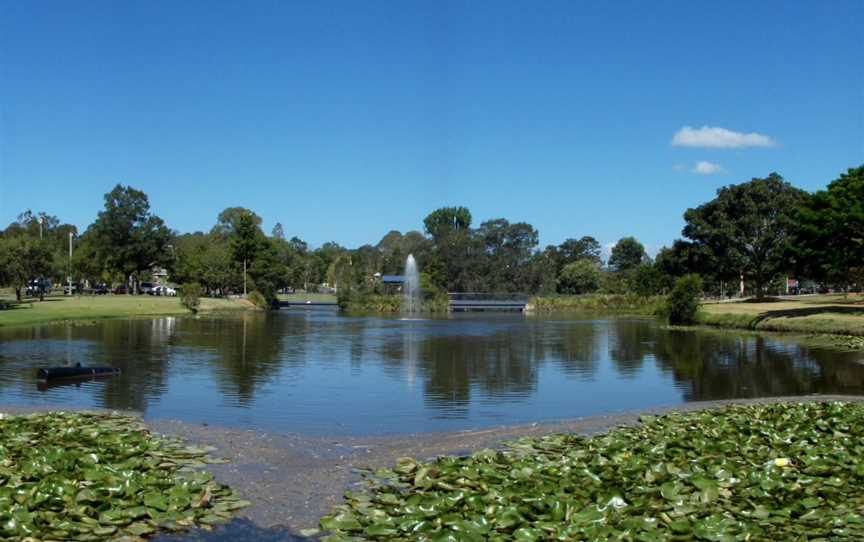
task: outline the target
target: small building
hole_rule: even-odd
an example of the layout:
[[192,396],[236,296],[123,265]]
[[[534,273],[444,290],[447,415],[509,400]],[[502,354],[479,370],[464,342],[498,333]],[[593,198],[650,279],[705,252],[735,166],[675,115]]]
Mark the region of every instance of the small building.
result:
[[382,275],[381,279],[385,292],[392,293],[396,293],[401,292],[405,279],[404,275]]

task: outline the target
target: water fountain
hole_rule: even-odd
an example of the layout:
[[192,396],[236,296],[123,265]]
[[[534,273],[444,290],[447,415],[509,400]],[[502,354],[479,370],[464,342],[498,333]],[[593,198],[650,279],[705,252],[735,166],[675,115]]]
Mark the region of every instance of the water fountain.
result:
[[403,314],[412,315],[419,313],[421,309],[421,293],[418,268],[413,255],[409,254],[406,260],[404,275],[403,292],[404,297],[402,307]]

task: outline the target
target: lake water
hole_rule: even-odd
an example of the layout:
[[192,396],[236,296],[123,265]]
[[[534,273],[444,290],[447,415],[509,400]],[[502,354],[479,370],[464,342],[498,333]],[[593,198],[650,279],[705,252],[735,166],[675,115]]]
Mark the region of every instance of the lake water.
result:
[[[90,325],[57,325],[0,329],[0,405],[21,406],[95,407],[138,411],[150,419],[170,418],[193,422],[312,434],[384,434],[454,430],[547,421],[705,400],[821,393],[864,394],[864,366],[856,362],[862,355],[807,348],[792,341],[723,332],[668,330],[649,319],[598,316],[578,317],[534,317],[515,314],[464,314],[442,319],[409,321],[377,316],[344,316],[329,310],[291,310],[272,313],[217,317],[116,320]],[[36,384],[35,368],[79,363],[86,365],[110,365],[121,368],[123,375],[105,380],[47,387]]]

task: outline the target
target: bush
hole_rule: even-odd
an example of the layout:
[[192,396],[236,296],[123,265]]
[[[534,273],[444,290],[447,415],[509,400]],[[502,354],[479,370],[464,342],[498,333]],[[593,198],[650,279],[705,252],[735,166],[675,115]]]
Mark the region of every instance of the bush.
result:
[[677,280],[672,290],[667,299],[665,309],[665,313],[669,323],[673,325],[687,325],[695,323],[703,286],[702,279],[697,274],[690,274],[684,276]]
[[562,270],[558,278],[558,288],[561,293],[568,294],[584,294],[593,292],[599,289],[601,278],[601,271],[599,265],[594,261],[587,259],[581,259],[566,265]]
[[247,298],[252,304],[261,309],[267,310],[270,306],[270,301],[259,291],[255,290],[248,294]]
[[182,286],[180,290],[180,300],[182,305],[194,313],[196,313],[200,305],[200,298],[203,294],[203,290],[200,284],[196,283],[190,283]]

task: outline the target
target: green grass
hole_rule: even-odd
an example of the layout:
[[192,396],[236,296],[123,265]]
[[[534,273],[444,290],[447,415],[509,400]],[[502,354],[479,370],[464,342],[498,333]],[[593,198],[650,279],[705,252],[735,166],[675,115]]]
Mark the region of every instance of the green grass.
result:
[[[176,315],[191,314],[188,310],[181,305],[178,297],[133,296],[127,295],[106,295],[102,296],[50,296],[41,301],[28,299],[18,304],[8,298],[1,301],[11,303],[10,307],[0,311],[0,326],[34,325],[58,321]],[[248,302],[243,300],[202,298],[199,311],[214,311],[247,310],[251,308]]]
[[335,294],[315,293],[294,293],[292,294],[278,294],[277,299],[281,301],[285,301],[299,303],[305,303],[306,301],[336,303],[338,298]]
[[747,302],[702,304],[697,322],[707,325],[722,327],[769,331],[864,336],[864,296],[850,296],[826,295],[809,297],[792,300],[777,300],[761,303]]
[[589,438],[571,434],[526,438],[508,444],[504,451],[481,450],[468,457],[443,457],[427,464],[401,457],[393,468],[367,473],[369,489],[346,494],[345,502],[321,520],[321,528],[334,534],[324,540],[338,541],[359,540],[427,542],[453,540],[471,542],[572,540],[660,542],[682,540],[726,542],[741,541],[864,541],[864,450],[864,403],[812,403],[730,407],[687,414],[643,418],[643,425]]
[[531,300],[531,304],[536,312],[590,312],[594,311],[607,312],[615,312],[644,315],[654,315],[661,308],[664,298],[660,296],[647,297],[634,294],[591,294],[576,296],[559,295],[549,296],[537,296]]

